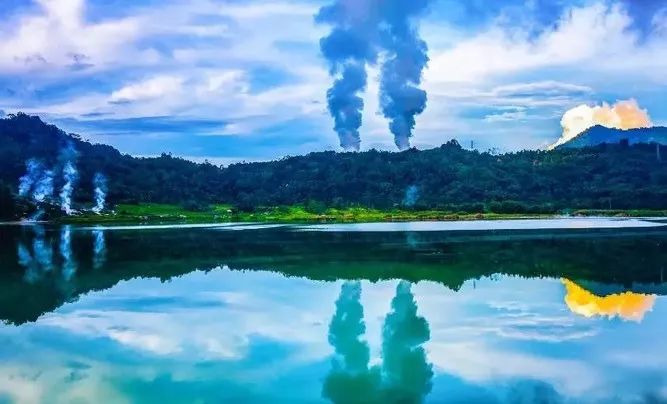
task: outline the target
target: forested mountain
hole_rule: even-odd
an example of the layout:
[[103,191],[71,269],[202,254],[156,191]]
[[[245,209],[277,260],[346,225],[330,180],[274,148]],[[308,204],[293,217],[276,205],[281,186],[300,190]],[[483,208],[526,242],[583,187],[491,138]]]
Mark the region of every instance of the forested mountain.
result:
[[[42,122],[39,118],[18,113],[0,121],[0,210],[5,217],[15,216],[16,205],[24,202],[17,198],[18,180],[25,172],[28,159],[38,159],[60,171],[59,151],[70,141],[78,151],[77,165],[80,174],[74,197],[75,204],[90,204],[93,196],[92,179],[96,172],[103,172],[108,179],[109,203],[170,202],[192,208],[213,203],[228,203],[245,210],[263,206],[288,205],[314,202],[326,206],[344,207],[355,205],[378,208],[411,205],[416,209],[431,208],[474,212],[488,210],[499,212],[552,212],[575,208],[614,209],[642,208],[661,209],[667,208],[667,162],[658,158],[655,144],[629,144],[625,142],[582,148],[562,148],[552,151],[533,150],[497,155],[492,153],[466,150],[453,140],[438,148],[420,151],[413,149],[403,152],[370,151],[359,153],[320,152],[268,162],[235,164],[225,167],[194,163],[166,155],[156,158],[136,158],[122,154],[110,146],[91,144]],[[62,186],[63,180],[56,176],[55,190]]]
[[597,145],[605,143],[619,143],[625,140],[630,144],[645,143],[658,143],[662,145],[667,145],[667,127],[661,127],[641,128],[624,130],[605,127],[598,125],[588,129],[573,139],[559,147],[566,148],[578,148]]

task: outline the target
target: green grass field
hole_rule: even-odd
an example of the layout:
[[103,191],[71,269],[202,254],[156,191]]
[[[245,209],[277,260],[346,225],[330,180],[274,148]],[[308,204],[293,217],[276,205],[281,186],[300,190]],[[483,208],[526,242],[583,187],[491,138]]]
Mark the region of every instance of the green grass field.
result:
[[[153,204],[141,204],[137,205],[118,205],[113,212],[99,215],[89,213],[75,216],[61,218],[59,222],[77,224],[103,224],[107,223],[122,224],[146,223],[150,224],[173,223],[214,223],[237,222],[286,223],[344,222],[417,221],[438,220],[488,220],[530,218],[547,218],[555,216],[550,214],[513,214],[449,212],[433,210],[404,210],[400,209],[380,210],[357,207],[342,209],[324,209],[319,213],[315,213],[302,206],[289,206],[258,208],[251,212],[241,212],[228,205],[213,205],[203,211],[191,211],[175,205]],[[651,211],[641,210],[619,211],[589,210],[576,210],[568,213],[575,216],[641,217],[667,217],[667,211]]]

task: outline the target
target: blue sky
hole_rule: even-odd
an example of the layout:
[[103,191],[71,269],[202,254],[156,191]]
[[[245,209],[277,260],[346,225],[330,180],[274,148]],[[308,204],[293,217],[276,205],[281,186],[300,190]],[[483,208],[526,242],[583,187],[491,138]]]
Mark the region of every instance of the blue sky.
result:
[[[328,33],[328,27],[314,24],[314,14],[329,1],[299,0],[136,0],[4,0],[0,15],[0,109],[8,113],[19,111],[31,112],[95,142],[106,142],[135,155],[155,155],[165,151],[197,160],[209,159],[215,162],[253,161],[339,147],[326,106],[326,91],[332,82],[319,49],[319,39]],[[435,147],[454,137],[467,146],[472,140],[481,149],[496,148],[503,151],[542,147],[555,141],[561,133],[560,118],[565,111],[585,102],[590,105],[632,98],[649,111],[654,124],[667,124],[667,0],[433,0],[428,14],[421,20],[421,34],[428,44],[430,60],[422,85],[429,95],[427,110],[418,117],[412,144],[419,148]],[[371,68],[361,133],[362,147],[396,150],[385,119],[379,114],[377,68]]]

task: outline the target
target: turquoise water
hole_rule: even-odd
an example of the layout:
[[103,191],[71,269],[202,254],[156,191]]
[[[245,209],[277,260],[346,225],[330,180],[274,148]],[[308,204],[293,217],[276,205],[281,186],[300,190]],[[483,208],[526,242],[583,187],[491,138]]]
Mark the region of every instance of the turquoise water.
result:
[[430,224],[400,224],[292,227],[237,226],[149,228],[104,228],[0,226],[0,402],[41,403],[268,403],[559,403],[665,402],[667,395],[667,285],[665,278],[667,230],[654,221],[618,221],[597,219],[590,225],[543,221],[502,224]]

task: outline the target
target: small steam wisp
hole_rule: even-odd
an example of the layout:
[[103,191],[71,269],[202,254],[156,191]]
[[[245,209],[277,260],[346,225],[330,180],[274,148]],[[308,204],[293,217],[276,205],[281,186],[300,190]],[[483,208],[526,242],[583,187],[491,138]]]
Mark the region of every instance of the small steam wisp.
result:
[[610,106],[607,102],[597,106],[580,105],[567,111],[562,117],[561,124],[563,131],[562,135],[555,144],[548,148],[553,149],[575,138],[588,129],[597,125],[600,125],[605,127],[626,130],[631,129],[652,127],[653,125],[647,110],[640,108],[636,100],[630,98],[629,100],[619,101],[615,104]]
[[66,148],[61,151],[59,159],[63,165],[62,173],[64,181],[65,181],[60,193],[61,210],[67,215],[71,215],[75,212],[72,208],[72,197],[78,178],[78,172],[75,165],[75,161],[78,154],[71,142]]
[[106,202],[106,195],[108,190],[107,185],[107,180],[105,176],[100,173],[96,173],[93,179],[95,205],[92,210],[95,214],[100,214],[104,211]]

